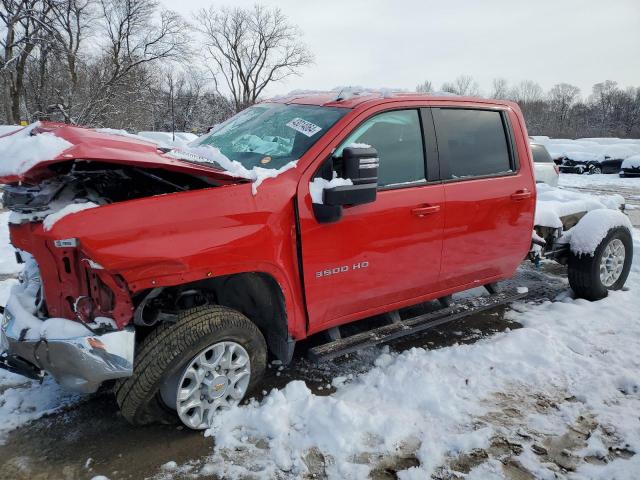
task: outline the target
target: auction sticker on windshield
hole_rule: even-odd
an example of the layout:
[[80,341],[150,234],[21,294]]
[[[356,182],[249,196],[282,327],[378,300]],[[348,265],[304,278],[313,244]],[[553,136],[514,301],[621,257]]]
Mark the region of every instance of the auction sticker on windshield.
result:
[[322,129],[322,128],[312,123],[300,118],[295,118],[285,125],[309,137],[313,136]]

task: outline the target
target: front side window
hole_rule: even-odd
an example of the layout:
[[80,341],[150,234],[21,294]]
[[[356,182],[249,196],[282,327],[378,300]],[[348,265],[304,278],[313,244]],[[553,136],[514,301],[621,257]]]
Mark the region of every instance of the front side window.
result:
[[250,169],[257,166],[265,168],[278,169],[290,162],[298,159],[315,143],[341,118],[349,111],[348,109],[316,106],[267,103],[248,108],[215,128],[208,134],[196,140],[191,146],[214,146],[230,160],[240,162],[245,168]]
[[508,144],[505,129],[500,112],[487,110],[457,109],[442,108],[435,114],[438,143],[441,156],[446,155],[448,162],[450,180],[468,177],[503,174],[512,171]]
[[334,157],[340,157],[343,149],[351,144],[365,144],[371,146],[377,150],[379,158],[379,186],[388,186],[421,181],[425,181],[425,172],[422,136],[418,110],[400,110],[378,114],[365,121],[356,128],[335,152]]

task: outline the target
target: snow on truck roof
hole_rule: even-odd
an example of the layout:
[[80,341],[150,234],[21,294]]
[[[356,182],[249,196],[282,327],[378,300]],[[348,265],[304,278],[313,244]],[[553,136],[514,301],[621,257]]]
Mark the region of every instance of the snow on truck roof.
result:
[[415,92],[397,91],[384,89],[374,90],[354,90],[344,89],[331,91],[294,91],[282,96],[278,96],[265,100],[265,102],[323,106],[349,108],[355,108],[366,103],[391,99],[412,100],[441,100],[461,102],[486,103],[486,104],[512,106],[513,102],[475,97],[465,97],[446,92],[419,93]]

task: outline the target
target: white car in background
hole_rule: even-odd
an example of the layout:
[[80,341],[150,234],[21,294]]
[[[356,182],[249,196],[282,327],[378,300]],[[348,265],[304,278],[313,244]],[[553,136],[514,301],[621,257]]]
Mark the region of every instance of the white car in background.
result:
[[555,187],[558,185],[559,177],[559,168],[553,160],[544,145],[534,143],[530,144],[533,156],[535,171],[535,175],[536,183],[545,183],[551,186]]

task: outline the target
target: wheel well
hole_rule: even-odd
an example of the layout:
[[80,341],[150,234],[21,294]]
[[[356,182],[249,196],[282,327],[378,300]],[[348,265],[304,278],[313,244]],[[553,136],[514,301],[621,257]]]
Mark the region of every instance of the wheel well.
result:
[[271,275],[260,272],[247,272],[202,280],[186,284],[147,290],[136,297],[136,309],[133,322],[140,327],[150,327],[163,322],[177,321],[179,312],[185,309],[208,304],[223,305],[239,311],[255,323],[265,338],[270,352],[284,363],[288,363],[291,359],[295,342],[289,338],[287,315],[283,292],[278,283]]

